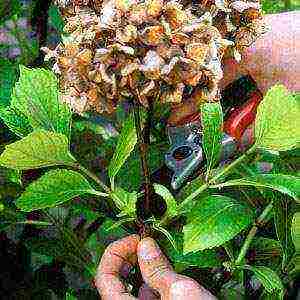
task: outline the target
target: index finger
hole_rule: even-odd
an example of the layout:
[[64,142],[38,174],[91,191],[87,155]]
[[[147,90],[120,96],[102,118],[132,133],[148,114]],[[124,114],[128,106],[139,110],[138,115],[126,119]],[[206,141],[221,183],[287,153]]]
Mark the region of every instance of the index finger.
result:
[[103,300],[112,300],[116,299],[123,300],[132,300],[136,298],[129,294],[126,288],[120,279],[120,273],[123,267],[135,265],[137,261],[137,257],[136,253],[138,244],[140,239],[138,235],[131,235],[113,243],[107,247],[103,255],[100,263],[98,267],[97,272],[95,279],[95,284]]

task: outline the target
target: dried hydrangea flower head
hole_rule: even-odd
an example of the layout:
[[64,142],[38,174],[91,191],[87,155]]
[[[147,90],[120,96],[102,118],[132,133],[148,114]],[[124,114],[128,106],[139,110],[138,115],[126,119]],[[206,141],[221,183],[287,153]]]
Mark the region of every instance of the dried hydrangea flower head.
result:
[[252,43],[264,30],[258,1],[200,0],[196,3],[160,0],[56,0],[65,19],[65,31],[68,35],[54,51],[46,49],[46,59],[55,58],[54,71],[60,75],[63,98],[76,112],[81,113],[88,110],[112,113],[119,101],[135,95],[144,106],[154,98],[164,102],[179,103],[188,97],[195,95],[202,101],[218,101],[218,83],[222,76],[221,60],[227,48],[238,58],[238,52]]

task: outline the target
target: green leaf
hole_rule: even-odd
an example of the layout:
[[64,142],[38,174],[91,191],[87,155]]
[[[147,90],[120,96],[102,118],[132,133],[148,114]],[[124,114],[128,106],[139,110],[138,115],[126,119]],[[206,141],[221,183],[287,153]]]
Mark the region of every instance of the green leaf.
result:
[[[190,253],[186,254],[183,253],[183,233],[174,232],[168,232],[173,238],[161,239],[159,243],[164,251],[164,252],[169,258],[172,262],[176,271],[177,272],[181,272],[186,269],[190,267],[206,268],[221,267],[222,265],[222,261],[219,256],[216,250],[212,249],[208,249],[203,251],[198,251],[194,253]],[[175,240],[176,247],[172,246]]]
[[67,300],[77,300],[78,298],[70,293],[68,292],[67,291],[65,298]]
[[121,213],[117,215],[119,216],[117,217],[128,216],[135,216],[136,206],[137,197],[137,193],[135,192],[130,193],[119,187],[118,187],[111,193],[111,197],[117,207],[117,208],[121,210]]
[[67,105],[66,105],[59,100],[59,92],[57,79],[53,72],[43,69],[30,69],[20,65],[20,76],[18,82],[17,82],[13,91],[11,105],[19,110],[22,114],[26,116],[31,126],[35,129],[42,129],[64,134],[69,138],[70,132],[70,127],[71,113]]
[[63,33],[64,26],[64,22],[57,6],[53,5],[51,5],[48,12],[49,16],[49,19],[50,23],[60,35],[61,34]]
[[293,244],[291,233],[291,228],[293,216],[293,211],[292,206],[293,202],[285,198],[287,197],[281,197],[277,196],[273,201],[274,219],[274,223],[277,237],[281,245],[283,252],[282,269],[284,269],[289,262],[293,255],[295,250]]
[[[120,186],[129,191],[138,190],[144,180],[141,170],[141,162],[138,149],[135,148],[132,152],[130,156],[124,164],[118,173],[118,177],[116,179],[116,185]],[[165,160],[165,153],[168,149],[169,145],[165,143],[160,143],[158,144],[153,144],[149,145],[147,153],[147,160],[151,174],[158,169],[164,164]],[[128,178],[125,182],[124,178]]]
[[18,14],[21,10],[21,4],[19,0],[1,0],[0,5],[0,24],[1,24],[13,16],[13,15]]
[[158,231],[162,233],[168,240],[176,252],[177,251],[178,251],[175,239],[173,237],[168,230],[158,224],[153,224],[153,228]]
[[259,188],[263,187],[275,190],[287,195],[293,198],[299,202],[300,190],[300,178],[298,177],[282,174],[261,174],[263,175],[258,175],[254,177],[244,178],[231,180],[214,186],[212,187],[219,188],[233,186],[253,186]]
[[254,261],[255,265],[262,265],[270,268],[274,270],[277,270],[281,263],[282,259],[283,252],[282,249],[281,244],[279,241],[272,239],[261,237],[255,237],[251,243],[250,248],[249,246],[250,253],[252,250],[254,254],[255,253],[254,257]]
[[171,218],[177,215],[177,203],[174,197],[171,193],[165,186],[155,183],[153,184],[155,192],[155,193],[161,196],[165,201],[167,205],[167,209],[165,214],[167,217]]
[[188,216],[187,226],[186,224],[183,229],[184,237],[184,248],[183,250],[184,254],[219,246],[231,239],[244,229],[250,224],[252,223],[254,215],[252,211],[248,208],[234,200],[228,197],[219,195],[211,195],[199,201]]
[[5,147],[5,151],[0,155],[0,165],[9,168],[20,170],[25,170],[50,166],[67,165],[73,165],[76,161],[69,151],[68,148],[68,140],[65,135],[46,131],[37,131],[30,134],[24,138]]
[[14,183],[20,185],[22,185],[22,172],[21,172],[17,170],[5,168],[0,168],[0,184],[9,183]]
[[291,232],[292,234],[292,238],[295,248],[297,254],[300,254],[300,212],[296,212],[294,215],[292,222]]
[[134,120],[134,118],[132,114],[125,122],[125,123],[122,129],[114,155],[109,165],[108,170],[109,176],[112,181],[114,177],[115,177],[130,154],[133,150],[137,142],[137,138]]
[[1,109],[0,110],[0,116],[7,127],[14,133],[18,136],[22,138],[29,134],[33,130],[27,118],[15,108],[8,106],[8,107]]
[[[13,63],[6,59],[0,58],[0,105],[0,109],[8,106],[10,103],[11,92],[15,82],[16,81],[18,72],[17,65]],[[1,12],[1,7],[0,10]]]
[[[179,203],[180,203],[186,200],[189,196],[195,192],[202,186],[206,183],[205,182],[200,176],[190,182],[187,183],[180,191],[177,198]],[[180,205],[180,213],[188,212],[192,210],[193,208],[201,198],[207,197],[210,194],[206,191],[205,191],[200,193],[202,194],[198,197],[197,197],[192,201],[188,201],[188,203],[184,205]]]
[[46,264],[51,264],[52,260],[53,262],[53,258],[52,256],[42,255],[42,254],[31,251],[30,254],[31,258],[30,256],[31,264],[33,273],[34,272],[41,267]]
[[261,148],[269,149],[270,150],[285,151],[299,146],[300,140],[300,101],[293,97],[283,85],[276,85],[269,90],[263,100],[258,107],[255,124],[255,135],[256,145]]
[[233,281],[235,280],[230,280],[230,281],[225,283],[222,287],[219,295],[219,299],[228,300],[240,300],[245,299],[245,288],[241,282]]
[[242,267],[242,268],[246,270],[252,271],[255,276],[261,283],[263,285],[267,292],[271,293],[283,290],[283,285],[279,277],[276,272],[271,269],[264,266],[254,266],[246,265]]
[[222,129],[223,119],[223,115],[221,105],[218,103],[207,103],[202,106],[201,113],[201,119],[203,127],[203,148],[207,161],[207,173],[214,167],[220,156],[221,146],[221,142],[223,134]]
[[81,174],[74,171],[57,169],[57,170],[50,171],[28,186],[23,194],[18,198],[16,203],[17,207],[24,211],[28,212],[40,209],[57,206],[70,200],[77,196],[79,196],[87,193],[92,194],[96,194],[96,192],[85,178]]

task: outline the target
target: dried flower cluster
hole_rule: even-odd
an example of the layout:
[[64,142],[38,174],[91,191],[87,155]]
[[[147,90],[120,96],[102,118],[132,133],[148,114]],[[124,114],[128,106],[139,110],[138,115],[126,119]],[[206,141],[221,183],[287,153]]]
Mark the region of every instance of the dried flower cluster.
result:
[[55,50],[43,49],[47,52],[46,59],[55,58],[54,71],[61,75],[61,87],[63,98],[78,113],[93,109],[100,113],[105,112],[111,113],[119,101],[132,96],[137,97],[144,106],[154,98],[164,102],[179,103],[192,94],[201,95],[205,101],[213,101],[219,98],[217,85],[222,76],[221,60],[227,48],[238,59],[239,51],[248,46],[263,32],[264,28],[258,1],[200,0],[196,3],[161,0],[110,0],[106,1],[94,0],[56,0],[66,21],[65,30],[67,35]]

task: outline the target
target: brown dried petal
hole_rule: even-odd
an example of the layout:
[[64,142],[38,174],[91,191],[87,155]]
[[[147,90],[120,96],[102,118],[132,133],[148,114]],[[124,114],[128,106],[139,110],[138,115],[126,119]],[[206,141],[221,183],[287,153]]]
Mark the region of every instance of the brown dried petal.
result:
[[248,47],[254,43],[256,39],[256,34],[254,30],[252,30],[248,27],[241,27],[243,28],[239,28],[235,36],[235,40],[236,44],[239,49],[246,47]]
[[137,30],[136,26],[129,24],[130,25],[126,25],[124,29],[117,29],[116,34],[116,39],[120,42],[125,44],[126,43],[130,43],[135,41],[137,37]]
[[183,45],[187,44],[190,40],[190,38],[187,34],[180,32],[175,32],[177,33],[172,33],[171,38],[171,42],[174,44],[179,45]]
[[183,82],[186,83],[186,81],[196,76],[199,70],[198,70],[195,62],[191,60],[183,58],[177,57],[175,57],[171,59],[170,63],[163,68],[161,74],[162,72],[163,79],[170,84],[178,84]]
[[130,10],[132,7],[133,6],[137,4],[137,0],[115,0],[115,4],[117,9],[119,10],[123,13],[124,13]]
[[102,80],[103,81],[108,84],[113,84],[112,78],[107,74],[106,70],[106,66],[104,64],[100,64],[98,69],[100,74],[101,74]]
[[202,76],[202,74],[200,70],[199,72],[195,72],[191,74],[192,73],[187,73],[184,79],[184,83],[188,85],[195,86],[197,86]]
[[230,9],[228,7],[228,1],[226,0],[215,0],[215,4],[218,9],[223,11],[226,12],[230,12]]
[[86,94],[87,93],[83,93],[79,96],[71,95],[65,94],[67,95],[62,95],[61,98],[62,102],[65,103],[71,107],[76,113],[81,114],[85,111],[86,111],[88,104],[88,100]]
[[181,57],[184,56],[184,53],[180,46],[176,45],[169,45],[165,43],[160,45],[157,48],[157,53],[164,59],[168,61],[175,56]]
[[182,97],[184,88],[184,84],[180,83],[182,84],[178,84],[175,88],[173,87],[167,87],[168,89],[162,92],[160,99],[161,102],[164,103],[179,103],[182,101]]
[[219,33],[218,29],[213,26],[206,25],[204,26],[199,26],[198,29],[193,32],[193,42],[201,42],[205,44],[210,44],[213,39],[218,39],[222,38],[221,34]]
[[140,93],[140,95],[145,96],[147,96],[154,91],[155,87],[155,83],[152,79],[151,81],[145,84],[142,89]]
[[68,22],[65,24],[64,28],[64,32],[69,33],[71,33],[76,30],[79,25],[80,27],[80,19],[76,16],[68,18]]
[[87,98],[90,105],[91,106],[95,106],[95,105],[98,101],[98,95],[97,88],[95,87],[91,88],[87,93]]
[[163,6],[163,0],[147,0],[146,3],[146,11],[147,15],[154,18],[155,17],[159,16],[162,10]]
[[157,52],[152,50],[149,50],[146,55],[144,59],[144,64],[140,66],[140,70],[150,79],[158,79],[160,76],[160,71],[161,67],[164,63],[163,59],[159,56]]
[[111,45],[107,46],[108,50],[116,51],[114,52],[119,52],[129,55],[134,55],[135,51],[133,47],[126,46],[116,43]]
[[134,62],[136,63],[130,63],[126,64],[126,65],[121,71],[121,75],[123,76],[127,76],[134,72],[134,71],[139,70],[140,67],[138,63]]
[[168,2],[164,8],[164,15],[166,19],[166,20],[170,25],[172,29],[176,29],[180,27],[185,23],[187,22],[188,18],[187,14],[186,13],[182,8],[182,7],[179,3],[173,2]]
[[78,59],[78,63],[81,64],[83,64],[85,66],[89,65],[91,62],[93,57],[92,52],[90,49],[83,49],[82,51],[77,54],[76,58]]
[[146,45],[155,46],[156,46],[164,42],[165,36],[165,30],[163,26],[158,25],[156,26],[150,26],[145,28],[141,34],[141,38],[144,44],[145,43]]
[[88,75],[89,79],[94,82],[97,83],[101,83],[102,79],[102,77],[100,73],[101,72],[96,71],[98,70],[92,70],[94,71],[90,71]]
[[210,47],[206,44],[200,43],[192,43],[194,44],[190,44],[185,47],[185,50],[188,58],[195,60],[198,64],[203,64],[207,55],[209,48]]
[[260,4],[258,2],[242,1],[233,1],[229,6],[229,7],[234,9],[241,13],[245,10],[251,8],[253,8],[259,10],[260,8]]
[[132,8],[128,13],[127,18],[129,22],[133,22],[132,23],[137,25],[142,24],[142,23],[147,21],[147,17],[146,7],[144,3],[140,3],[142,4],[134,5]]
[[110,27],[112,26],[114,22],[117,15],[117,11],[114,0],[111,0],[104,4],[101,12],[100,19],[101,27],[105,28]]

